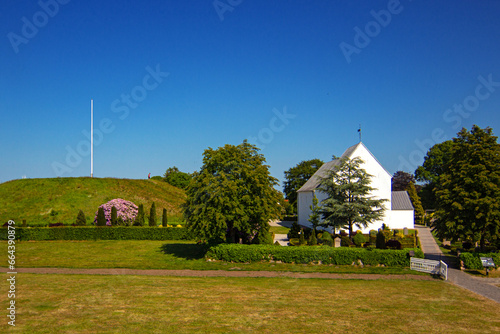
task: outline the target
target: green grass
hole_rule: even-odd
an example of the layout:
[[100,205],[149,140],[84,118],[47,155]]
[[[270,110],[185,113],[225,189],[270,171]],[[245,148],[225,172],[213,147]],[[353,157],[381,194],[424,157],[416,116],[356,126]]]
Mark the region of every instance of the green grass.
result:
[[[260,262],[256,263],[240,263],[236,264],[224,262],[207,262],[204,258],[206,248],[193,242],[187,241],[113,241],[39,241],[17,242],[16,247],[16,267],[50,267],[73,268],[118,268],[141,269],[166,269],[179,270],[183,269],[202,270],[260,270],[306,272],[357,273],[386,274],[404,274],[427,275],[404,268],[369,267],[316,265],[292,264]],[[3,240],[0,244],[0,249],[7,251],[7,242]],[[7,266],[6,262],[0,265]]]
[[[188,278],[153,276],[50,275],[18,274],[16,285],[17,326],[8,330],[13,333],[268,333],[492,333],[498,333],[500,329],[500,305],[442,281],[388,280],[373,281],[272,278]],[[0,293],[0,305],[8,305],[7,293]],[[0,287],[2,291],[8,291],[7,280],[2,280]],[[7,333],[7,318],[0,325],[2,331]]]
[[291,229],[283,226],[271,226],[270,228],[270,232],[277,234],[288,234],[288,233],[290,230]]
[[143,203],[148,215],[149,209],[154,200],[157,211],[157,219],[161,220],[162,210],[166,208],[169,214],[169,222],[176,220],[181,216],[180,206],[185,200],[185,192],[162,181],[106,178],[47,178],[45,179],[26,179],[10,181],[0,184],[0,223],[13,219],[19,226],[24,218],[30,226],[45,225],[58,222],[69,224],[74,223],[79,210],[83,210],[89,223],[93,221],[95,213],[99,205],[103,204],[115,198],[120,198],[131,201],[138,205]]

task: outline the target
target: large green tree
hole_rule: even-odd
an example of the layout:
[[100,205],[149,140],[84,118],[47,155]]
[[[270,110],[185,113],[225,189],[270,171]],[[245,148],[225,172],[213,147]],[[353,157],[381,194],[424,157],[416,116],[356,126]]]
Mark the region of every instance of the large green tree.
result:
[[369,223],[379,219],[383,216],[384,210],[383,204],[385,200],[371,197],[369,193],[375,189],[370,186],[371,180],[371,175],[367,173],[364,169],[360,167],[363,161],[358,157],[352,159],[346,158],[342,158],[339,164],[332,169],[320,182],[320,190],[327,194],[327,198],[320,203],[320,211],[323,219],[320,223],[320,226],[338,228],[348,228],[350,237],[353,237],[353,227],[367,227]]
[[169,183],[169,184],[182,189],[187,189],[188,186],[192,178],[192,175],[184,172],[182,172],[175,166],[167,169],[164,175],[164,178],[165,182]]
[[245,243],[251,243],[260,240],[268,240],[269,227],[268,220],[279,218],[281,208],[279,203],[282,196],[274,187],[279,181],[269,174],[269,166],[265,165],[265,159],[257,147],[245,141],[239,145],[226,145],[217,149],[208,148],[204,153],[203,164],[198,174],[194,177],[186,191],[187,199],[183,207],[188,228],[192,231],[203,241],[211,243],[225,242],[238,242],[240,238]]
[[418,167],[415,172],[415,179],[423,184],[422,189],[418,192],[422,205],[424,209],[436,209],[435,189],[438,182],[439,177],[443,174],[445,165],[449,164],[451,156],[451,150],[454,144],[452,140],[450,140],[437,144],[431,147],[424,158],[423,165]]
[[437,177],[435,192],[437,206],[435,228],[439,237],[455,240],[459,238],[467,239],[476,242],[480,242],[481,249],[484,251],[486,240],[496,241],[500,236],[500,146],[497,142],[497,137],[493,135],[492,128],[483,129],[474,124],[470,132],[463,128],[453,140],[449,159],[443,163]]
[[324,163],[324,162],[319,159],[311,159],[313,160],[302,161],[294,167],[290,168],[289,170],[284,172],[285,176],[285,180],[283,186],[283,190],[286,199],[288,199],[290,204],[296,209],[297,205],[297,192],[312,176]]

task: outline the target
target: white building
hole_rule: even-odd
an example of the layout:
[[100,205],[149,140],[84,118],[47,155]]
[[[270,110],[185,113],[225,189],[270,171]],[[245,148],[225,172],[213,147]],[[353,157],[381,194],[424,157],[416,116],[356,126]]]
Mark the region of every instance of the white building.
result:
[[[374,189],[371,194],[374,198],[387,200],[384,203],[385,211],[383,217],[379,220],[372,223],[366,228],[362,229],[363,233],[367,233],[372,229],[377,230],[384,223],[392,229],[414,228],[414,209],[410,199],[406,191],[399,191],[391,192],[391,174],[386,170],[366,147],[362,142],[346,149],[341,158],[346,157],[350,159],[358,157],[364,162],[359,166],[372,176],[370,186]],[[319,203],[328,196],[318,188],[321,178],[325,177],[330,170],[340,163],[340,158],[323,164],[313,176],[298,190],[298,224],[309,227],[312,225],[309,221],[313,196],[315,194]],[[352,229],[356,230],[355,225]]]

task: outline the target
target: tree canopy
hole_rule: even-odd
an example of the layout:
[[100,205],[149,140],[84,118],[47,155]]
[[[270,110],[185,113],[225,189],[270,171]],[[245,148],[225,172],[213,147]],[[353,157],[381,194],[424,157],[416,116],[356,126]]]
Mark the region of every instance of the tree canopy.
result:
[[302,161],[294,167],[290,168],[289,170],[284,172],[285,176],[283,191],[286,199],[288,199],[290,204],[295,208],[297,207],[297,192],[312,176],[324,163],[321,159],[313,159],[311,160]]
[[348,228],[350,237],[353,237],[353,227],[367,227],[369,223],[382,218],[384,212],[383,199],[376,199],[369,196],[371,191],[375,189],[370,186],[371,180],[371,175],[367,173],[364,169],[360,167],[363,162],[360,158],[342,158],[339,165],[335,166],[320,182],[320,190],[326,193],[328,197],[320,203],[320,211],[323,219],[320,223],[319,226],[338,228]]
[[398,171],[393,174],[391,181],[391,185],[392,191],[402,191],[407,190],[408,187],[410,183],[414,183],[415,179],[413,175],[409,173],[402,171]]
[[192,178],[192,175],[188,174],[189,173],[182,172],[175,166],[167,169],[164,175],[164,181],[176,187],[183,189],[187,189],[188,185]]
[[481,247],[484,251],[486,239],[490,241],[497,241],[500,237],[500,146],[497,142],[497,137],[493,135],[492,128],[482,129],[475,124],[470,132],[463,128],[451,142],[447,158],[442,160],[441,165],[437,168],[432,180],[436,183],[434,191],[438,209],[436,213],[437,219],[434,223],[439,237],[455,240],[459,238],[465,239],[475,242],[480,242]]
[[211,243],[230,242],[238,242],[240,238],[245,243],[269,241],[269,220],[279,218],[281,208],[280,203],[283,197],[274,187],[279,184],[277,179],[271,176],[269,172],[269,166],[265,165],[265,159],[257,147],[245,141],[239,145],[226,145],[217,149],[208,148],[204,153],[203,164],[200,171],[193,178],[186,191],[187,199],[183,207],[188,228],[196,234],[202,241]]

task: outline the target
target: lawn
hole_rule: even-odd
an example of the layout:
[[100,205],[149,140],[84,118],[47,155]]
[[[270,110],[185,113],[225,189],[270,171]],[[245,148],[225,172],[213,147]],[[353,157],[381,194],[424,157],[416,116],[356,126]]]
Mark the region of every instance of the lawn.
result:
[[271,226],[270,228],[270,232],[277,234],[288,234],[290,230],[291,229],[283,226]]
[[[261,270],[307,272],[362,273],[387,274],[404,274],[427,275],[404,268],[365,267],[361,268],[354,266],[339,266],[269,263],[241,263],[235,264],[224,262],[207,262],[204,258],[206,248],[191,241],[138,241],[134,240],[120,241],[114,240],[110,241],[25,241],[16,243],[16,267],[50,267],[73,268],[119,268],[142,269],[162,269],[225,270],[231,269],[242,270]],[[7,249],[7,241],[1,241],[1,249]],[[6,262],[0,265],[7,266]]]
[[[27,274],[18,274],[16,290],[16,327],[9,329],[13,333],[256,333],[497,333],[500,329],[500,305],[442,281],[384,280],[372,281],[275,278],[184,278],[152,276],[49,275]],[[7,293],[0,293],[0,305],[7,305]],[[6,280],[2,280],[0,288],[3,292],[8,290]],[[7,318],[0,325],[1,331],[6,332]]]

